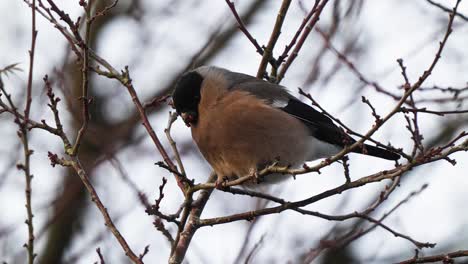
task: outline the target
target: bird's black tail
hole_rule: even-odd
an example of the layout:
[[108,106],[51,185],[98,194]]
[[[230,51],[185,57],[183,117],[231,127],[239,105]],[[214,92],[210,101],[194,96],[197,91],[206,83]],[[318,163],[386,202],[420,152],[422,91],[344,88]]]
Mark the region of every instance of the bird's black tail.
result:
[[362,148],[356,148],[351,151],[352,152],[363,154],[367,155],[381,158],[389,160],[398,160],[401,156],[395,153],[381,148],[365,144]]

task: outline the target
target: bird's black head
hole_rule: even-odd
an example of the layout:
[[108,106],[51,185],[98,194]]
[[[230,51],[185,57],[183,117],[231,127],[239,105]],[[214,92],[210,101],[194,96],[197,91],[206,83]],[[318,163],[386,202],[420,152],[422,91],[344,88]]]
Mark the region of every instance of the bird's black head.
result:
[[197,123],[198,119],[198,105],[200,101],[201,97],[201,86],[203,81],[203,77],[199,73],[194,71],[183,74],[177,83],[174,91],[172,95],[173,103],[175,108],[177,112],[183,119],[187,126],[189,126]]

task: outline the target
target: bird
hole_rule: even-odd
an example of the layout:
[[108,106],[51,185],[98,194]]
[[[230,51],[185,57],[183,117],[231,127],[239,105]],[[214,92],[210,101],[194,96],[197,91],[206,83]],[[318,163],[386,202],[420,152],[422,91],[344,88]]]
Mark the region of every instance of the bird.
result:
[[[234,180],[252,173],[274,163],[283,166],[298,167],[309,161],[328,157],[335,154],[356,141],[328,117],[289,93],[286,87],[245,74],[214,66],[200,66],[181,75],[172,94],[172,103],[177,113],[191,130],[191,135],[202,155],[211,166],[217,175],[217,183]],[[388,160],[398,160],[400,155],[388,150],[363,143],[361,147],[354,148],[350,152],[363,154]],[[274,183],[283,179],[283,175],[269,175],[262,181]]]

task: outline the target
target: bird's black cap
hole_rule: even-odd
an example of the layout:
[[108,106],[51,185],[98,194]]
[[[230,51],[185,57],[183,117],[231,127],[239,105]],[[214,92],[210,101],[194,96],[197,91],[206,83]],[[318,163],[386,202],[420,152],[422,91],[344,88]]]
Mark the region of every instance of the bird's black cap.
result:
[[202,75],[195,71],[191,71],[183,74],[177,83],[174,91],[172,95],[174,106],[178,114],[187,113],[191,113],[195,115],[195,119],[198,115],[198,105],[200,101],[201,97],[201,88],[203,80]]

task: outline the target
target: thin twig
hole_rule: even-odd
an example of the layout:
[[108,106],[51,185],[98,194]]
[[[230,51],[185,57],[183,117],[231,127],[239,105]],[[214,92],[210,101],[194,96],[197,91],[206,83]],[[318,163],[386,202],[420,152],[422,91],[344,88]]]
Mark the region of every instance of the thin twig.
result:
[[[24,163],[17,165],[18,169],[24,170],[25,180],[25,193],[27,217],[26,223],[28,227],[28,242],[24,246],[26,247],[28,254],[28,263],[33,264],[36,255],[34,252],[34,239],[35,241],[33,221],[32,202],[32,187],[31,183],[33,175],[31,175],[30,161],[30,157],[33,153],[33,151],[29,145],[28,123],[30,116],[30,111],[32,100],[32,88],[33,78],[34,60],[36,41],[38,32],[36,29],[36,1],[33,0],[31,11],[32,16],[31,21],[32,28],[31,29],[31,48],[29,51],[29,58],[30,56],[26,100],[26,104],[24,112],[24,119],[20,121],[17,114],[16,121],[19,126],[18,134],[22,142],[24,155]],[[11,101],[10,101],[12,109],[16,109],[15,108]]]
[[460,104],[465,101],[468,100],[468,95],[466,96],[452,97],[431,98],[419,99],[415,100],[415,102],[420,103],[433,103],[437,104],[448,103],[456,103]]
[[115,225],[106,208],[101,201],[96,191],[90,181],[86,171],[82,166],[81,163],[77,157],[72,157],[72,160],[67,160],[59,157],[55,154],[49,153],[49,158],[51,162],[52,166],[54,166],[58,164],[65,167],[69,167],[73,168],[78,175],[91,196],[91,199],[96,205],[104,218],[105,224],[110,230],[118,241],[124,251],[129,258],[135,263],[140,264],[144,264],[139,258],[132,250],[129,246],[125,239]]
[[31,128],[40,128],[48,131],[60,137],[64,144],[65,153],[71,152],[72,148],[71,144],[67,136],[63,130],[63,126],[60,119],[58,108],[58,103],[62,100],[58,97],[56,97],[54,91],[53,93],[52,85],[49,80],[48,75],[45,75],[43,79],[47,95],[50,103],[48,105],[51,110],[53,114],[56,127],[55,129],[47,125],[45,120],[41,120],[43,126],[38,126],[38,124],[31,124]]
[[264,51],[257,41],[250,33],[247,29],[245,25],[237,12],[235,8],[235,4],[232,2],[228,0],[225,0],[227,4],[231,10],[238,24],[238,27],[245,35],[254,46],[259,54],[263,56],[264,52]]
[[146,256],[149,251],[149,245],[148,245],[146,246],[145,247],[143,253],[139,255],[140,262],[141,261],[143,261],[144,256]]
[[[169,261],[170,264],[175,264],[182,263],[188,248],[195,233],[198,228],[197,223],[211,194],[212,190],[204,190],[199,193],[197,200],[194,202],[194,206],[190,208],[189,218],[187,222],[183,221],[185,229],[179,231],[176,238],[173,249],[171,251],[171,255]],[[208,182],[214,182],[218,176],[214,173],[211,173]]]
[[454,98],[456,98],[462,93],[468,91],[468,85],[463,87],[458,88],[450,87],[452,86],[446,87],[442,87],[434,85],[435,86],[429,87],[422,87],[417,90],[422,91],[439,91],[443,93],[452,93],[454,94]]
[[374,117],[376,125],[377,124],[381,122],[382,122],[381,117],[381,116],[376,113],[376,109],[375,108],[371,103],[365,96],[361,96],[362,102],[369,106],[370,110],[371,108],[372,116]]
[[346,183],[350,183],[351,182],[349,166],[349,162],[348,164],[349,158],[346,156],[345,155],[342,159],[342,161]]
[[138,112],[143,125],[159,152],[162,156],[166,165],[174,175],[176,179],[178,185],[181,190],[185,193],[186,185],[188,181],[183,174],[180,173],[175,165],[169,157],[167,152],[159,139],[150,123],[145,110],[137,94],[132,82],[129,71],[128,66],[126,66],[124,70],[120,74],[106,61],[93,52],[90,52],[90,56],[92,57],[109,71],[103,71],[98,68],[95,68],[95,71],[99,74],[107,77],[113,79],[117,79],[120,83],[126,87]]
[[[418,195],[427,188],[427,184],[423,184],[420,189],[412,192],[387,212],[380,217],[375,224],[365,229],[361,229],[356,232],[352,231],[350,235],[345,237],[344,239],[340,239],[339,243],[340,243],[339,247],[344,247],[350,244],[350,243],[367,234],[379,226],[381,226],[381,223],[389,216],[393,213],[400,207],[414,197]],[[408,237],[402,237],[408,240],[414,244],[419,248],[428,247],[432,247],[436,245],[432,243],[424,243],[416,241],[411,238],[407,236]]]
[[107,6],[102,10],[98,12],[93,16],[91,18],[91,22],[93,22],[96,18],[105,16],[110,10],[116,6],[119,0],[115,0],[108,6]]
[[167,126],[165,130],[164,131],[173,151],[175,156],[176,161],[179,167],[180,172],[185,178],[186,174],[185,169],[178,150],[176,143],[173,139],[171,135],[171,131],[172,125],[177,119],[178,115],[176,112],[172,113],[173,112],[169,112],[169,117]]
[[[410,133],[411,133],[414,144],[413,143],[413,148],[411,156],[416,157],[418,149],[420,153],[424,153],[424,146],[422,142],[423,138],[422,134],[420,132],[418,118],[418,112],[415,111],[411,120],[408,115],[404,115],[408,125],[406,126]],[[406,73],[406,67],[404,66],[403,59],[399,58],[397,61],[401,70],[402,75],[404,79],[405,83],[402,88],[406,91],[411,88],[411,84],[408,77]],[[411,94],[408,101],[408,105],[412,107],[412,108],[416,108],[416,103],[414,99],[413,94]]]
[[277,41],[281,33],[281,29],[288,10],[291,2],[291,0],[283,0],[273,29],[268,43],[264,50],[264,53],[257,72],[257,78],[262,79],[265,74],[268,62],[272,63],[272,73],[271,77],[276,77],[276,72],[278,66],[273,56],[273,51]]
[[463,114],[468,113],[468,110],[458,110],[440,111],[430,110],[425,107],[421,108],[410,108],[402,107],[401,110],[403,113],[410,112],[415,112],[431,114],[442,116],[450,114]]
[[[60,18],[62,20],[66,23],[72,32],[77,41],[77,43],[84,43],[84,42],[80,34],[79,35],[78,23],[74,23],[70,16],[62,10],[55,4],[53,0],[47,0],[47,1],[51,7],[50,6],[50,10],[57,14]],[[45,11],[49,9],[42,5]],[[40,4],[43,1],[39,1]],[[50,12],[49,10],[49,14],[52,16]]]
[[278,83],[283,79],[285,74],[297,56],[302,47],[311,31],[317,23],[324,8],[328,2],[328,0],[322,0],[322,1],[317,7],[312,18],[304,29],[299,39],[292,52],[288,57],[285,63],[281,68],[276,79],[277,83]]
[[321,35],[325,43],[325,46],[334,54],[335,54],[337,58],[347,66],[361,82],[372,87],[377,91],[381,93],[389,96],[395,100],[399,100],[400,96],[396,94],[390,92],[385,89],[376,82],[371,81],[362,74],[353,63],[349,60],[347,56],[341,52],[336,48],[334,46],[331,42],[329,36],[324,32],[318,28],[314,29]]
[[295,45],[298,38],[309,21],[314,13],[316,12],[318,3],[321,1],[319,0],[315,0],[315,2],[313,6],[307,15],[303,20],[301,24],[293,37],[288,45],[286,45],[284,50],[282,54],[278,57],[277,63],[280,64],[288,57],[288,54],[291,48]]
[[460,251],[455,251],[453,252],[430,256],[422,257],[418,257],[417,254],[414,258],[399,262],[397,263],[400,264],[406,264],[425,263],[434,263],[436,262],[441,263],[439,262],[446,263],[455,263],[453,259],[456,258],[468,257],[468,250],[458,250]]
[[[131,180],[128,174],[125,170],[123,165],[117,157],[111,157],[109,160],[119,173],[122,178],[133,191],[137,196],[142,205],[146,209],[151,208],[151,205],[147,197],[138,187],[135,182]],[[156,216],[153,223],[157,230],[161,232],[168,240],[172,244],[173,240],[174,240],[171,234],[165,226],[160,217]],[[174,219],[177,217],[166,216],[167,219]],[[174,223],[178,224],[177,222]]]
[[[453,12],[453,9],[451,9],[442,5],[431,0],[426,0],[428,3],[439,8],[440,9],[450,14],[451,13]],[[464,20],[468,22],[468,17],[458,12],[455,12],[455,15]]]
[[402,71],[401,72],[402,75],[405,81],[404,88],[407,89],[411,86],[409,79],[406,72],[406,68],[403,63],[403,59],[399,58],[401,59],[397,59],[397,63],[398,63]]
[[252,260],[255,255],[258,251],[258,250],[262,245],[264,241],[265,235],[262,235],[257,243],[255,243],[255,244],[248,254],[246,258],[244,263],[246,264],[251,263]]
[[89,51],[91,26],[93,21],[91,11],[93,4],[93,0],[89,0],[87,4],[84,4],[85,14],[86,14],[85,31],[85,37],[84,42],[82,45],[82,51],[83,57],[81,70],[82,76],[82,94],[80,99],[82,104],[82,111],[81,115],[82,119],[82,125],[79,130],[78,134],[72,149],[71,148],[71,153],[66,153],[72,156],[77,155],[82,141],[85,133],[87,129],[90,117],[89,109],[89,105],[91,101],[88,97],[89,69]]
[[105,261],[103,256],[99,247],[95,249],[97,250],[96,251],[98,255],[99,259],[99,263],[101,264],[105,264]]

